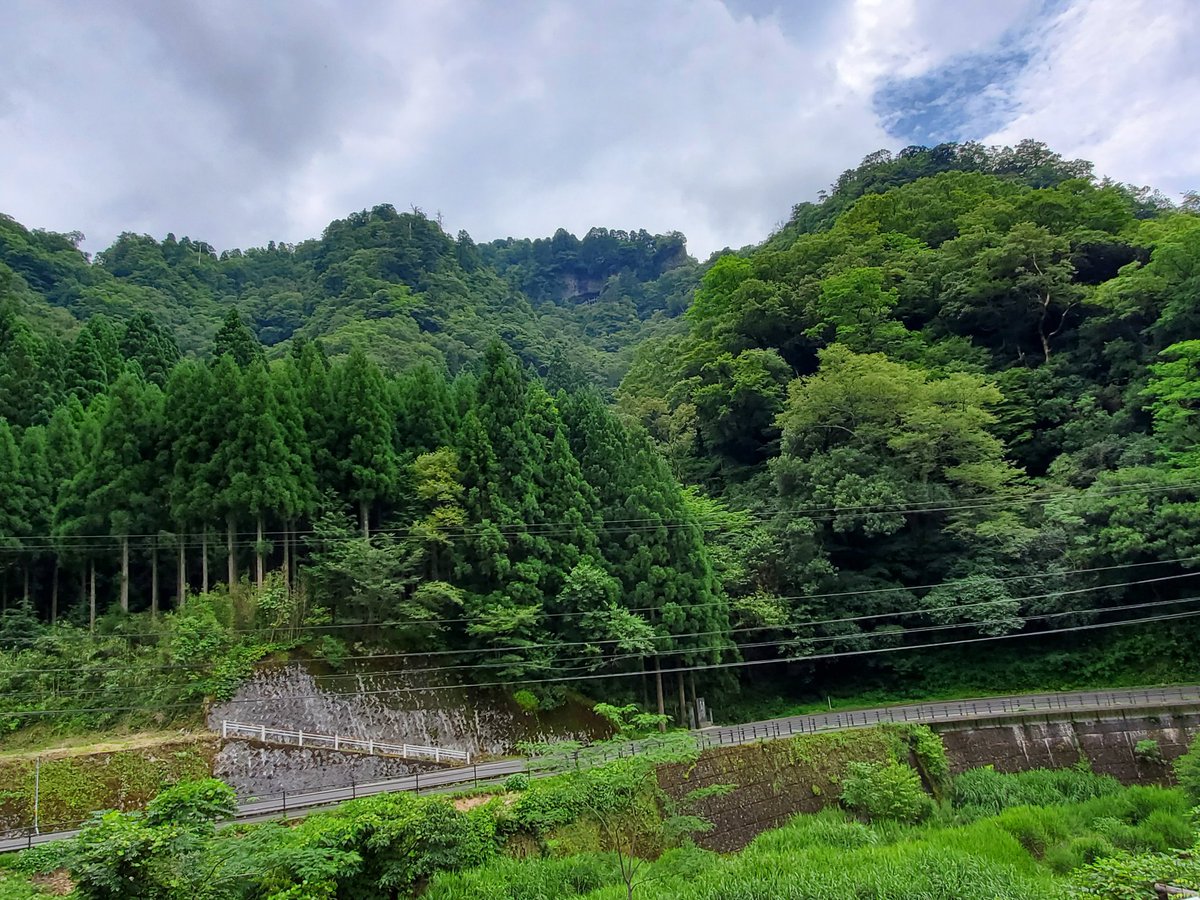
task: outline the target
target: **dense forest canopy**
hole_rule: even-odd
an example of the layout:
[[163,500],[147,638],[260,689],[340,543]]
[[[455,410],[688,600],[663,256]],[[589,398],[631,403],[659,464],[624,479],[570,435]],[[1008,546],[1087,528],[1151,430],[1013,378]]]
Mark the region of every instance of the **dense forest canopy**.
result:
[[[490,340],[501,339],[544,375],[611,388],[628,366],[621,352],[648,334],[674,327],[700,272],[679,234],[660,236],[593,228],[582,241],[563,231],[546,241],[523,242],[537,251],[523,255],[518,241],[502,252],[493,245],[477,246],[464,231],[454,238],[417,209],[404,214],[384,204],[331,223],[320,239],[219,253],[202,241],[125,233],[91,261],[77,248],[83,237],[28,229],[0,215],[0,286],[44,339],[70,340],[82,324],[100,316],[120,321],[144,312],[169,331],[185,354],[205,356],[229,308],[236,308],[274,358],[285,354],[294,339],[320,337],[331,356],[343,355],[359,345],[391,373],[425,362],[454,373],[478,361]],[[567,297],[564,279],[575,279],[589,290],[564,307],[542,304]]]
[[[396,647],[503,653],[489,674],[636,672],[666,666],[833,658],[791,670],[804,678],[970,670],[974,640],[1060,631],[1050,658],[1085,664],[1112,622],[1168,619],[1173,635],[1191,635],[1199,529],[1200,219],[1191,196],[1178,208],[1152,191],[1097,180],[1089,165],[1028,141],[1012,149],[953,144],[872,155],[757,247],[691,261],[681,236],[605,231],[478,245],[419,214],[379,207],[331,224],[319,241],[216,255],[201,242],[125,235],[90,263],[67,237],[0,220],[0,575],[9,613],[88,625],[108,610],[166,609],[221,582],[301,584],[332,618],[387,625]],[[1138,667],[1137,650],[1114,638],[1108,666]],[[878,652],[940,642],[955,648],[938,654]]]

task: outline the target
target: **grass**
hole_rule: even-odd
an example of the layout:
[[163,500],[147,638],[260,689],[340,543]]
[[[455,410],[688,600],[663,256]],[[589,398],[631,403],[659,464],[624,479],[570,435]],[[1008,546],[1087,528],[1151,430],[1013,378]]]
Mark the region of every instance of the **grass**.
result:
[[[1045,898],[1065,896],[1068,873],[1115,852],[1154,853],[1193,844],[1188,805],[1181,791],[1158,788],[1122,788],[1088,772],[1034,773],[1012,776],[989,773],[990,791],[985,792],[1000,811],[985,815],[980,804],[959,807],[945,803],[934,820],[922,825],[865,824],[836,809],[795,817],[787,826],[762,834],[741,853],[727,857],[688,847],[667,852],[644,868],[634,896],[646,900],[687,897],[699,900],[755,900],[782,897],[792,900],[822,900],[854,896],[910,900],[950,900],[964,897]],[[501,900],[552,897],[615,900],[626,895],[616,856],[590,852],[563,857],[521,859],[501,858],[477,869],[436,875],[424,896],[428,900]],[[1034,799],[1040,791],[1045,806],[1009,805]]]
[[215,736],[172,733],[141,734],[91,747],[60,747],[56,751],[7,753],[0,761],[0,829],[22,829],[32,823],[35,774],[37,768],[40,820],[47,829],[75,826],[97,809],[133,809],[142,805],[164,787],[182,779],[208,777],[212,770],[212,760],[220,745]]
[[6,738],[0,754],[0,761],[41,758],[62,758],[68,756],[146,749],[165,744],[172,744],[204,738],[211,738],[212,734],[197,723],[194,727],[172,729],[123,731],[113,730],[89,734],[73,734],[63,735],[52,732],[41,732],[33,730],[18,732]]

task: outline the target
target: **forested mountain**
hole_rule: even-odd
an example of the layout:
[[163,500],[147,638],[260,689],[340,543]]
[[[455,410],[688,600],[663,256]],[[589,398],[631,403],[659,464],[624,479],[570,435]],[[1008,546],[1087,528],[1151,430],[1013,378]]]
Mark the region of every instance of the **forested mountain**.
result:
[[[1095,624],[1097,607],[1148,602],[1136,615],[1189,614],[1191,606],[1155,604],[1198,593],[1190,579],[1200,552],[1196,400],[1200,382],[1200,218],[1193,209],[1175,209],[1152,193],[1096,181],[1085,163],[1063,160],[1037,144],[1009,150],[946,146],[875,157],[845,174],[822,204],[801,204],[781,231],[749,255],[725,255],[708,270],[688,312],[689,334],[645,343],[618,393],[621,410],[647,427],[681,476],[745,513],[714,532],[713,543],[729,543],[724,580],[739,624],[822,623],[769,631],[802,656],[895,646],[901,627],[918,629],[922,643]],[[885,665],[921,669],[921,657],[895,654]]]
[[[82,234],[63,235],[28,229],[0,215],[0,291],[16,301],[42,337],[70,339],[81,324],[102,315],[120,322],[143,312],[171,334],[185,355],[205,355],[229,308],[237,309],[272,356],[283,356],[294,338],[320,338],[334,358],[358,345],[392,373],[424,361],[454,373],[478,360],[491,339],[502,339],[540,372],[566,381],[614,387],[628,364],[621,352],[645,335],[670,328],[684,308],[700,274],[680,235],[656,236],[594,229],[581,241],[562,231],[551,240],[524,243],[536,251],[523,255],[518,241],[502,254],[492,245],[478,247],[464,231],[454,239],[418,210],[405,214],[383,205],[331,223],[319,240],[216,253],[207,243],[168,235],[163,241],[127,232],[90,262],[77,248]],[[547,287],[575,277],[587,291],[572,305],[543,308]],[[557,253],[545,257],[540,248],[553,243]]]
[[[1012,149],[946,145],[871,156],[754,250],[721,255],[703,268],[686,257],[681,237],[599,231],[477,246],[420,215],[381,207],[332,224],[319,242],[216,256],[192,242],[124,236],[90,266],[69,239],[0,222],[5,300],[0,321],[0,581],[10,613],[88,625],[104,612],[174,607],[222,582],[301,592],[322,617],[385,625],[379,638],[399,649],[453,649],[486,662],[485,677],[557,672],[573,678],[691,664],[833,659],[791,669],[808,678],[969,676],[982,670],[973,641],[1057,631],[1036,671],[1139,672],[1141,648],[1110,623],[1168,621],[1154,652],[1167,662],[1191,640],[1199,556],[1200,217],[1149,192],[1096,180],[1088,166],[1029,142]],[[616,381],[632,341],[641,339],[612,406],[595,386]],[[943,643],[948,652],[885,652]]]

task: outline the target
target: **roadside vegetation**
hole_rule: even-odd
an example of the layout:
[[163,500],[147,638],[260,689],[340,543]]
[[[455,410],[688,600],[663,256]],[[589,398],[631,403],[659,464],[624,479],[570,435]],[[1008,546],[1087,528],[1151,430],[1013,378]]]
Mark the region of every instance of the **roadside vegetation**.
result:
[[[1088,897],[1112,900],[1152,900],[1155,881],[1200,888],[1192,805],[1200,802],[1200,741],[1177,765],[1181,788],[1129,787],[1081,768],[1008,774],[977,768],[945,782],[940,801],[929,795],[920,775],[900,762],[848,763],[843,772],[840,802],[760,835],[740,853],[722,855],[704,849],[704,836],[717,826],[710,814],[732,786],[714,783],[673,796],[659,785],[659,765],[696,762],[694,743],[659,738],[658,750],[546,778],[515,777],[492,791],[471,797],[419,797],[400,793],[361,799],[293,825],[271,823],[215,828],[233,810],[233,791],[213,779],[181,783],[160,793],[143,812],[99,814],[75,840],[42,847],[0,860],[0,886],[9,898],[39,897],[31,879],[68,878],[78,900],[318,900],[420,896],[437,900],[504,900],[517,897],[642,898],[831,898],[872,895],[897,900],[956,900],[961,897],[1016,898]],[[936,749],[920,738],[926,768],[938,769]]]

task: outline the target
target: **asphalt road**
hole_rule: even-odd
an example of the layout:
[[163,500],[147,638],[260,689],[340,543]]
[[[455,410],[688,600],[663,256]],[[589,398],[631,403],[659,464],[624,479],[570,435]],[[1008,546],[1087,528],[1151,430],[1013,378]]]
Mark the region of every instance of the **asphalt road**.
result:
[[[694,733],[703,747],[741,744],[762,740],[887,723],[933,723],[982,720],[1016,715],[1139,709],[1200,704],[1200,686],[1037,694],[932,702],[798,716],[704,729]],[[240,802],[236,821],[245,822],[301,817],[311,811],[334,806],[347,800],[388,792],[406,791],[418,793],[456,791],[502,780],[509,775],[529,770],[529,760],[520,758],[456,767],[372,783],[334,787],[316,791],[276,794]],[[78,831],[66,830],[0,840],[0,853],[73,837]],[[541,769],[538,774],[552,774],[552,769]]]

